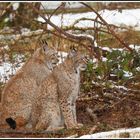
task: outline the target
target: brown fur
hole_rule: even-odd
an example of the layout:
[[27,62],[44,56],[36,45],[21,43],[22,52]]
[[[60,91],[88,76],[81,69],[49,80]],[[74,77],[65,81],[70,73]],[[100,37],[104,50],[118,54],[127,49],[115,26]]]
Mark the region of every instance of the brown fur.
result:
[[49,48],[45,46],[42,47],[46,47],[46,48],[45,52],[42,48],[38,48],[33,55],[15,75],[9,80],[4,89],[2,93],[2,105],[1,124],[6,124],[5,119],[10,117],[14,120],[16,121],[17,127],[17,128],[26,124],[27,124],[30,118],[32,103],[37,93],[36,93],[39,86],[46,77],[51,73],[53,66],[53,64],[51,63],[58,62],[58,60],[57,56],[53,56],[52,58],[52,55],[56,53],[54,50]]
[[54,69],[52,74],[46,79],[43,82],[40,86],[39,90],[40,90],[36,100],[33,106],[32,115],[32,119],[33,127],[37,130],[45,130],[43,129],[50,130],[64,127],[64,123],[65,124],[67,128],[73,128],[81,126],[77,123],[76,114],[76,107],[75,109],[76,101],[77,97],[78,97],[80,85],[80,69],[83,65],[85,68],[85,61],[83,61],[83,57],[84,56],[79,53],[75,53],[77,54],[71,56],[69,55],[63,63],[59,65]]

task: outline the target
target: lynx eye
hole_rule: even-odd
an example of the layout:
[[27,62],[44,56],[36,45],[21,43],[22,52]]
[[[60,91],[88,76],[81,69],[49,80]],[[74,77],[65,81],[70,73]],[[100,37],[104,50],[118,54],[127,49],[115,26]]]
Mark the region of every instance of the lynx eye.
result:
[[42,46],[44,53],[46,50],[45,46],[44,45],[43,48]]
[[58,56],[58,54],[56,53],[54,53],[49,57],[53,58]]

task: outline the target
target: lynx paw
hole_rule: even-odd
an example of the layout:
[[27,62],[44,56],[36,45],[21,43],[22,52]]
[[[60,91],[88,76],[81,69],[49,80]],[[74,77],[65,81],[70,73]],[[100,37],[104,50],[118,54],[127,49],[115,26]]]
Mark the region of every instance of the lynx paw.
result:
[[58,127],[54,128],[52,127],[48,127],[46,131],[58,131],[62,129],[64,129],[63,125],[62,127]]
[[83,124],[81,123],[77,123],[77,127],[81,128],[82,126],[83,128]]
[[35,130],[40,131],[45,129],[45,127],[42,123],[38,123],[35,128]]
[[82,125],[84,124],[79,123],[69,126],[67,126],[67,129],[78,129],[84,126]]

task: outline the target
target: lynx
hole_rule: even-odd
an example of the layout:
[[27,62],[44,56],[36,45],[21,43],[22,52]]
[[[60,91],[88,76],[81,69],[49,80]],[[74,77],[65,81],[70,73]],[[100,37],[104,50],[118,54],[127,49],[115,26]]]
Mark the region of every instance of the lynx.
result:
[[49,48],[47,42],[44,41],[46,40],[41,40],[40,47],[35,51],[33,55],[13,77],[9,80],[4,89],[2,93],[2,119],[2,123],[5,123],[9,125],[12,129],[19,128],[27,124],[27,123],[30,118],[32,105],[32,101],[33,101],[36,95],[36,92],[39,86],[42,82],[52,71],[58,62],[57,52],[53,49]]
[[76,51],[70,53],[64,62],[55,67],[52,73],[48,78],[44,80],[40,87],[40,90],[39,95],[36,101],[34,107],[33,105],[32,118],[33,128],[37,130],[56,130],[64,127],[64,125],[68,128],[74,128],[83,126],[77,123],[76,112],[76,100],[78,96],[80,87],[80,71],[86,69],[86,65],[87,61],[85,61],[85,56],[78,52],[74,52]]

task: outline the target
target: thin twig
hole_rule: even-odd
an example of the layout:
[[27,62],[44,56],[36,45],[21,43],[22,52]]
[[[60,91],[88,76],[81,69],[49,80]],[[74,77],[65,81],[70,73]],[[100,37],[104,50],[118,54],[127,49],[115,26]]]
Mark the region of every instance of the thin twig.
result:
[[66,31],[71,30],[75,30],[84,31],[84,32],[88,30],[97,30],[101,32],[103,32],[109,34],[111,34],[107,31],[99,29],[95,29],[94,27],[84,27],[70,26],[64,26],[62,29]]
[[93,41],[92,38],[91,38],[87,36],[76,36],[72,34],[70,34],[66,32],[62,29],[57,26],[45,17],[39,10],[34,7],[33,7],[36,13],[37,12],[46,22],[46,23],[53,27],[55,30],[61,34],[65,35],[67,37],[77,40],[81,41],[82,40],[87,40],[91,42]]
[[114,31],[115,30],[112,30],[107,22],[101,17],[99,13],[90,6],[87,4],[83,2],[79,2],[82,4],[87,7],[97,15],[101,21],[105,24],[107,28],[118,41],[126,48],[130,51],[133,52],[133,51],[122,39],[118,37]]
[[50,20],[51,17],[60,9],[65,6],[65,3],[63,1],[52,13],[49,17],[48,19]]
[[[51,26],[58,32],[61,37],[63,36],[63,38],[75,41],[76,42],[79,44],[81,43],[79,42],[85,41],[89,41],[92,45],[93,43],[93,39],[91,37],[87,36],[78,36],[71,34],[70,34],[66,32],[62,29],[58,27],[58,26],[53,23],[42,14],[39,10],[34,7],[32,7],[35,11],[36,13],[37,11],[38,15],[40,15],[46,22],[48,24]],[[90,45],[81,45],[84,46],[91,54],[92,47],[94,46]],[[94,55],[98,60],[98,57],[92,50],[92,55]]]
[[[70,26],[74,26],[81,21],[87,20],[99,23],[100,25],[104,25],[106,24],[100,21],[98,21],[95,19],[82,17],[82,18],[75,20],[73,24]],[[120,27],[113,24],[108,24],[108,27],[109,25],[111,29],[113,27],[114,28],[127,29],[129,28],[124,27]]]

